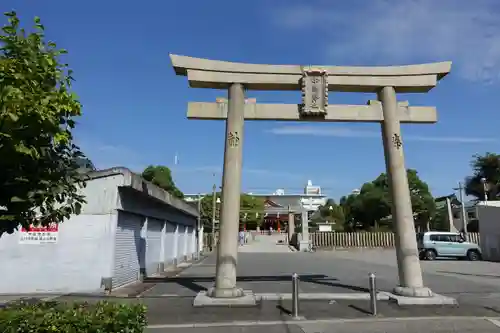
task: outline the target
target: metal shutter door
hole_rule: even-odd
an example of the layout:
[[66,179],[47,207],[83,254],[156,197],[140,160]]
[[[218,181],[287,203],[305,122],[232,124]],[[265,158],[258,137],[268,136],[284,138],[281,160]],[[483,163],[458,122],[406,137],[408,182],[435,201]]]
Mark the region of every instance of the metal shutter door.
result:
[[145,249],[145,242],[141,235],[141,230],[144,224],[144,218],[140,216],[124,212],[118,212],[117,220],[117,226],[115,238],[114,269],[114,275],[112,281],[112,289],[138,280],[140,272],[140,261],[141,253],[144,253]]
[[183,225],[179,225],[178,228],[178,235],[177,252],[177,256],[178,262],[182,262],[184,259],[184,252],[185,232],[185,228]]
[[175,230],[176,226],[169,222],[165,222],[167,223],[166,228],[166,236],[164,250],[165,248],[165,252],[164,259],[165,257],[165,262],[167,265],[172,263],[174,261],[175,257],[176,248],[175,239]]
[[193,254],[193,237],[192,232],[193,234],[193,228],[191,227],[187,227],[188,231],[187,236],[187,254],[188,256]]
[[162,250],[161,246],[161,242],[163,222],[159,220],[152,218],[147,218],[147,231],[146,254],[146,275],[149,276],[158,272],[158,265],[160,261],[160,254]]

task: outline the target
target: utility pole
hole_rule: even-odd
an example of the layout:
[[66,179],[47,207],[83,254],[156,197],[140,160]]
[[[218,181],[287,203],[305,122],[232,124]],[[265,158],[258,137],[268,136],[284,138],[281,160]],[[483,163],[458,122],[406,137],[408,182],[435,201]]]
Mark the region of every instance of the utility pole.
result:
[[464,187],[463,187],[461,182],[459,182],[458,185],[459,185],[458,188],[453,189],[459,191],[459,199],[461,203],[461,218],[464,234],[467,235],[467,218],[465,206],[463,191],[464,191]]
[[213,198],[212,203],[212,248],[215,244],[215,230],[216,212],[217,199],[216,196],[216,184],[213,185],[212,194]]
[[198,201],[197,205],[198,209],[198,214],[199,212],[197,223],[197,234],[196,253],[197,259],[199,259],[200,255],[200,237],[203,237],[203,235],[201,235],[201,195],[199,192],[198,197]]

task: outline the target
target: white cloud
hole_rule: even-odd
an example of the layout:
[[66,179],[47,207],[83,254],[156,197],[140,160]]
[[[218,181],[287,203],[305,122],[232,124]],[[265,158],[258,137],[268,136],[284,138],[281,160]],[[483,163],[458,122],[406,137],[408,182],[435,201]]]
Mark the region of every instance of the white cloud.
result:
[[[310,126],[284,126],[278,127],[269,130],[270,133],[278,135],[312,136],[333,137],[356,138],[368,138],[381,137],[380,131],[373,131],[357,130],[343,127],[325,128]],[[410,141],[441,142],[444,143],[475,143],[498,142],[498,139],[492,138],[470,137],[457,137],[445,136],[439,137],[425,136],[405,135],[403,140]]]
[[347,3],[343,1],[319,1],[310,0],[306,4],[295,6],[291,5],[280,9],[272,19],[283,27],[290,29],[301,29],[308,32],[313,31],[319,35],[325,35],[328,40],[325,44],[327,54],[332,63],[357,62],[363,64],[375,64],[406,63],[451,60],[455,63],[452,71],[469,81],[497,82],[500,78],[500,2],[496,0],[381,0],[374,1],[352,0]]

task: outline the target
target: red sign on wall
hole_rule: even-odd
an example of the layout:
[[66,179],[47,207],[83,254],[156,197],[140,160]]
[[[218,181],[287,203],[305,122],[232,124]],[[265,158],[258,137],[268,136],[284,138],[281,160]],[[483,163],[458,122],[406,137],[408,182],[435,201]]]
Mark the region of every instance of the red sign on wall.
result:
[[35,226],[31,225],[28,230],[21,228],[20,237],[20,244],[36,244],[57,243],[58,235],[58,223],[53,223],[48,226],[44,227],[40,226]]

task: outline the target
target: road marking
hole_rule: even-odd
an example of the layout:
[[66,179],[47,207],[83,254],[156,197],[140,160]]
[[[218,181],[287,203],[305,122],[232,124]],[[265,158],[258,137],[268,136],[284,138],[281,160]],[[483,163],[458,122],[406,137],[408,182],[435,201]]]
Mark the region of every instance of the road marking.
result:
[[487,318],[487,320],[493,324],[498,327],[500,327],[500,320],[498,319],[491,318]]
[[419,321],[421,320],[426,321],[449,320],[458,321],[473,320],[482,321],[487,320],[496,325],[492,320],[496,322],[500,325],[500,321],[498,317],[452,316],[431,316],[427,317],[413,317],[377,318],[340,319],[338,318],[333,319],[303,320],[292,320],[264,321],[244,321],[222,322],[200,323],[149,325],[148,329],[182,328],[196,328],[219,327],[226,327],[237,326],[241,327],[248,326],[268,326],[277,325],[312,324],[325,323],[329,324],[342,323],[362,323],[385,322]]

